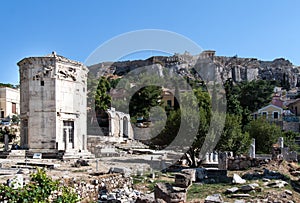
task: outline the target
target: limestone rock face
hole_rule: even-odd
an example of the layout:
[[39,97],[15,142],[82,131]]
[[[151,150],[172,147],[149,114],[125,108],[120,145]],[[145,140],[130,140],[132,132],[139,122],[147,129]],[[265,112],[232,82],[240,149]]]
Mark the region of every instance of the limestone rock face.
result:
[[149,67],[149,71],[153,71],[153,65],[158,66],[162,69],[162,67],[166,67],[170,71],[160,71],[156,74],[163,78],[165,74],[172,74],[176,73],[183,76],[187,76],[190,78],[200,78],[206,81],[211,81],[215,78],[217,82],[223,82],[230,78],[232,78],[235,82],[244,81],[249,81],[259,79],[282,81],[288,81],[291,87],[295,87],[300,79],[300,67],[294,65],[288,60],[281,58],[276,59],[272,61],[263,61],[256,58],[242,58],[235,56],[230,57],[224,56],[215,56],[215,53],[208,56],[205,51],[197,55],[191,55],[187,53],[174,55],[169,57],[165,56],[157,56],[149,58],[145,60],[126,61],[116,62],[103,62],[89,67],[92,74],[97,76],[102,75],[108,75],[112,74],[122,76],[133,70],[138,70],[139,67]]

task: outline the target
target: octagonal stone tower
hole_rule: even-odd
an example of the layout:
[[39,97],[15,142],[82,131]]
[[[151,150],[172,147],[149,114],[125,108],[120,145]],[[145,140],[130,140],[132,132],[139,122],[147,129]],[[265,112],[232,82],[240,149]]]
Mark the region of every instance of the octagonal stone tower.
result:
[[45,153],[55,153],[59,151],[79,153],[87,149],[86,109],[87,89],[87,77],[88,69],[82,63],[70,60],[53,52],[52,54],[42,57],[30,57],[22,59],[18,64],[20,73],[20,96],[21,104],[20,108],[21,122],[21,146],[27,148],[31,151]]

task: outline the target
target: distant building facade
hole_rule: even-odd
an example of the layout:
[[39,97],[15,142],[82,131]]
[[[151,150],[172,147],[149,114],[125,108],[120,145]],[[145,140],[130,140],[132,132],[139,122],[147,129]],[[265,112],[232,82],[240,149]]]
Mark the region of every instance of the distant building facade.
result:
[[289,109],[297,116],[300,116],[300,98],[292,100],[291,100],[286,103],[288,104],[286,104]]
[[8,117],[13,117],[11,116],[16,115],[20,114],[20,93],[19,89],[12,88],[6,87],[0,87],[0,119]]
[[55,152],[62,150],[66,152],[71,151],[83,151],[87,149],[86,105],[87,91],[87,77],[88,69],[82,63],[74,61],[58,55],[54,52],[44,57],[31,57],[22,59],[18,64],[20,73],[20,92],[21,104],[20,108],[21,126],[21,146],[40,152]]
[[170,107],[174,107],[174,101],[175,99],[173,91],[169,89],[165,88],[163,88],[162,93],[162,101],[163,101],[165,106]]
[[268,106],[263,107],[257,111],[258,112],[253,113],[254,119],[258,118],[259,117],[264,117],[269,120],[282,120],[282,116],[284,111],[283,110],[282,108],[277,106],[273,104],[266,105]]

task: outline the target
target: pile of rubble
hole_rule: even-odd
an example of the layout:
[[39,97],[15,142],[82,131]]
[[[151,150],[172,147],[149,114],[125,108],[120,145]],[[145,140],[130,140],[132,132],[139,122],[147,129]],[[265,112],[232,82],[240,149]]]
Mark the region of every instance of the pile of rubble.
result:
[[[293,192],[290,190],[284,188],[290,184],[286,180],[285,182],[286,177],[278,172],[269,170],[264,168],[263,172],[248,173],[241,177],[234,173],[232,182],[235,186],[227,189],[224,193],[228,199],[229,198],[235,199],[234,203],[257,202],[278,202],[285,203],[283,202],[291,203],[295,202],[293,198]],[[214,194],[209,196],[205,199],[205,203],[222,203],[224,202],[223,198],[221,194]],[[264,191],[272,189],[273,188],[280,188],[280,191],[275,190],[269,191],[265,193],[260,193]],[[246,178],[252,181],[257,181],[247,184],[246,185],[246,180],[242,178]],[[263,181],[259,185],[258,179]]]
[[136,190],[133,190],[132,188],[124,187],[126,188],[121,188],[115,189],[110,192],[109,192],[105,189],[99,191],[98,198],[98,202],[101,203],[113,202],[128,203],[132,203],[136,202],[137,199],[141,197],[142,193]]
[[247,173],[242,176],[242,178],[249,180],[267,179],[280,179],[284,180],[287,178],[284,175],[276,171],[274,171],[264,168],[263,170],[259,170],[254,172],[255,173]]

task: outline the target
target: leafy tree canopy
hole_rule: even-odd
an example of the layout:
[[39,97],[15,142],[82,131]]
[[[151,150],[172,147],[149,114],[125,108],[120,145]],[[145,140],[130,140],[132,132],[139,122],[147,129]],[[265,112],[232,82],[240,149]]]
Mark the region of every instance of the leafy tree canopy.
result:
[[251,121],[246,128],[249,133],[250,137],[255,139],[256,141],[256,152],[261,153],[271,153],[272,145],[276,143],[277,143],[279,137],[282,136],[282,132],[279,126],[278,126],[274,124],[270,124],[267,120],[263,118],[259,118],[259,119]]

